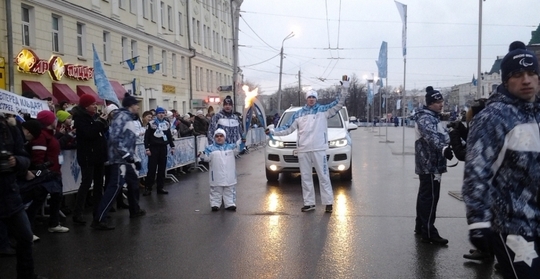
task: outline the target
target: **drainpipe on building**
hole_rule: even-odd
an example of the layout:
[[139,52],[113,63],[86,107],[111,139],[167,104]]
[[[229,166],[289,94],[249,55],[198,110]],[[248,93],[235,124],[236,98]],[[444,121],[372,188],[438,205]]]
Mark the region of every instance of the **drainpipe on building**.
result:
[[188,62],[188,66],[189,88],[189,109],[192,110],[192,102],[193,96],[192,87],[193,89],[192,80],[192,60],[196,55],[196,49],[192,47],[191,40],[191,32],[192,28],[190,23],[191,21],[191,15],[190,4],[189,6],[190,0],[186,1],[186,7],[188,16],[186,17],[187,21],[187,29],[188,47],[190,51],[192,51],[193,55],[189,56]]
[[8,53],[7,62],[9,74],[8,76],[9,88],[10,92],[14,93],[14,62],[13,57],[14,59],[13,46],[13,35],[12,19],[11,4],[11,0],[5,0],[6,21],[7,23],[6,27],[7,29],[7,37]]

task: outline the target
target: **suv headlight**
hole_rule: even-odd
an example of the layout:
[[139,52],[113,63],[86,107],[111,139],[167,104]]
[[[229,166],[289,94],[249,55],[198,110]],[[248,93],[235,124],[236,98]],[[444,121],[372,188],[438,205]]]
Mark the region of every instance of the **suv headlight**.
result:
[[334,141],[329,141],[329,147],[332,148],[343,147],[347,145],[348,144],[348,140],[345,138],[341,138],[343,139],[332,140]]
[[284,146],[283,142],[278,140],[269,140],[268,144],[270,147],[277,148],[283,148]]

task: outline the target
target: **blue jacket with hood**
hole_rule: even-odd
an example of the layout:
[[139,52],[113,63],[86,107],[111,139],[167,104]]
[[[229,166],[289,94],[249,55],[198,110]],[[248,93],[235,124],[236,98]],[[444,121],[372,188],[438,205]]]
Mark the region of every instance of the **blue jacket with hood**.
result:
[[440,114],[425,107],[418,110],[416,114],[416,122],[415,129],[416,133],[415,150],[415,173],[419,175],[426,174],[441,174],[447,172],[446,163],[446,159],[443,154],[443,148],[449,144],[450,140],[447,130],[439,119],[439,115]]

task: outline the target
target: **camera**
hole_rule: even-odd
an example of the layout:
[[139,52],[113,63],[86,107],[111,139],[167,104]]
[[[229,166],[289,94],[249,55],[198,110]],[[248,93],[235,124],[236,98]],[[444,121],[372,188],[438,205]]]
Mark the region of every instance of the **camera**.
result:
[[8,151],[4,150],[1,150],[0,153],[0,173],[11,172],[12,170],[12,169],[9,164],[9,159],[12,155],[12,153]]

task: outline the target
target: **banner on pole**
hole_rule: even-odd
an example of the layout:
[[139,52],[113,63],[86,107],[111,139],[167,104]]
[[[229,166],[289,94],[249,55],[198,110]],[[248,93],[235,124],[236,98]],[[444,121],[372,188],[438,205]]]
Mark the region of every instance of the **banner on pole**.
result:
[[382,78],[387,78],[387,42],[383,41],[381,45],[381,46],[378,59],[376,62],[378,69],[378,75],[382,82]]
[[49,110],[47,101],[36,99],[31,99],[0,89],[0,112],[9,114],[18,115],[21,113],[24,114],[30,114],[34,118],[36,118],[39,112],[45,110]]
[[398,109],[398,111],[401,107],[401,99],[398,99],[396,103],[396,109]]
[[396,5],[401,17],[403,25],[402,30],[402,41],[403,55],[405,58],[406,54],[406,45],[407,37],[406,39],[407,21],[407,5],[405,5],[397,1],[395,1]]

